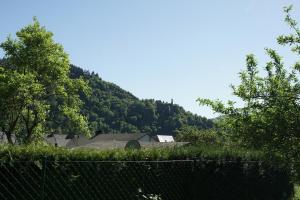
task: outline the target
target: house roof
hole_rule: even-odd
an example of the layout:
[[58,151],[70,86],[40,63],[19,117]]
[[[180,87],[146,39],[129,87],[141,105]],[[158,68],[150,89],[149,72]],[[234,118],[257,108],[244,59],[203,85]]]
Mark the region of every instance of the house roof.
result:
[[[174,137],[163,135],[158,135],[157,138],[145,133],[132,133],[126,134],[101,134],[97,135],[90,139],[89,139],[82,135],[77,135],[71,139],[67,135],[63,134],[54,134],[43,137],[47,143],[54,145],[57,143],[57,146],[61,147],[78,148],[86,148],[107,149],[112,149],[125,148],[128,141],[133,140],[138,140],[142,148],[168,147],[171,146],[181,146],[187,143],[169,142]],[[0,143],[7,142],[5,135],[1,135],[4,137],[0,138]],[[151,140],[141,140],[145,136],[151,137]],[[159,137],[161,142],[155,142]],[[164,142],[167,140],[168,142]]]
[[83,135],[75,135],[72,140],[71,138],[68,143],[67,142],[66,147],[68,147],[81,146],[86,144],[92,142],[92,140],[88,138]]
[[[74,147],[75,148],[89,148],[105,150],[112,149],[124,149],[127,143],[127,141],[118,141],[114,140],[116,141],[102,141],[87,143],[87,144]],[[145,149],[150,148],[169,147],[180,146],[188,144],[187,142],[172,142],[167,143],[151,142],[142,142],[140,141],[141,148]]]
[[109,134],[99,134],[95,136],[91,139],[92,142],[107,141],[125,141],[134,140],[138,140],[150,134],[144,133],[121,133],[123,134],[117,133],[111,133]]
[[56,142],[58,147],[71,147],[81,145],[83,145],[91,141],[89,139],[82,135],[75,135],[72,137],[71,138],[69,133],[69,135],[61,134],[53,134],[45,137],[45,141],[50,144],[55,145]]
[[158,141],[161,142],[174,142],[174,139],[172,135],[157,135]]

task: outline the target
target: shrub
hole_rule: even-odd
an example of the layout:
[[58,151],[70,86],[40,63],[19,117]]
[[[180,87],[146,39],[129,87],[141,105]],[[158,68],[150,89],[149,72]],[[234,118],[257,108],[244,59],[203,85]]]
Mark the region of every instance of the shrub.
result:
[[289,199],[293,192],[293,185],[290,180],[289,170],[277,162],[267,161],[265,155],[259,152],[203,145],[193,146],[144,150],[118,150],[102,151],[82,149],[74,150],[59,148],[35,146],[22,147],[2,146],[0,150],[0,157],[2,161],[0,167],[0,175],[1,183],[0,195],[13,199],[124,199],[159,198],[163,200],[196,199],[232,199]]

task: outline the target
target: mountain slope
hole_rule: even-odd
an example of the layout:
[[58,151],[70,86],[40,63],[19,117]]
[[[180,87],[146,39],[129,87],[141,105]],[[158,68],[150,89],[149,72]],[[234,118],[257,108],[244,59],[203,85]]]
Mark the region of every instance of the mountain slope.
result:
[[124,133],[141,132],[167,134],[174,134],[175,130],[185,125],[195,126],[200,129],[205,129],[210,128],[214,125],[212,121],[203,117],[187,112],[180,106],[175,104],[167,103],[160,101],[156,101],[152,99],[142,100],[139,99],[130,93],[122,89],[115,84],[104,81],[95,73],[91,73],[73,65],[72,64],[70,76],[73,78],[77,78],[81,76],[88,81],[90,86],[92,89],[92,95],[89,97],[82,97],[84,104],[82,111],[88,118],[93,132],[98,133],[119,132]]

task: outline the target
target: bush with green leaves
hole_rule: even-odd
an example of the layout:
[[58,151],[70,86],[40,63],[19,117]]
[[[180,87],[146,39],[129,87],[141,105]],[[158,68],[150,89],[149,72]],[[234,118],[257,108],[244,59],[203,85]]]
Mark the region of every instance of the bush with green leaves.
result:
[[[237,86],[232,86],[233,94],[238,97],[244,102],[244,106],[240,108],[235,107],[234,102],[230,100],[226,106],[220,100],[215,101],[208,99],[199,98],[198,101],[201,105],[208,105],[216,112],[223,114],[221,127],[224,133],[231,137],[232,141],[243,146],[259,149],[271,154],[278,153],[285,157],[288,162],[300,159],[300,103],[299,99],[300,95],[300,63],[296,62],[290,71],[284,64],[282,59],[274,49],[265,49],[271,60],[267,62],[264,68],[264,73],[260,73],[255,57],[251,54],[246,57],[246,70],[240,73],[241,83]],[[300,30],[297,26],[296,21],[291,18],[290,12],[292,8],[291,6],[284,9],[286,16],[285,20],[294,32],[293,34],[280,36],[276,39],[280,45],[286,45],[291,46],[291,51],[300,56]]]
[[195,127],[191,126],[183,126],[176,131],[176,141],[178,142],[182,142],[201,143],[212,144],[216,145],[217,144],[221,144],[223,141],[222,136],[214,129],[199,129]]
[[53,34],[40,25],[35,17],[34,21],[31,25],[26,26],[16,33],[16,40],[9,36],[0,46],[4,52],[4,66],[0,68],[0,131],[6,135],[7,139],[10,144],[14,143],[12,136],[15,135],[19,144],[28,144],[41,138],[45,132],[52,132],[47,125],[49,121],[61,123],[58,119],[63,115],[63,120],[65,126],[71,124],[74,132],[77,131],[88,136],[90,132],[88,125],[87,120],[80,112],[82,102],[78,93],[87,94],[90,92],[87,82],[80,78],[72,79],[69,77],[70,69],[69,59],[62,46],[53,40]]
[[290,179],[290,172],[279,160],[271,162],[261,152],[200,144],[193,146],[157,149],[133,150],[119,150],[101,151],[85,149],[67,149],[32,145],[24,147],[20,146],[0,146],[0,164],[1,194],[9,198],[12,194],[18,199],[83,199],[130,199],[161,199],[165,200],[198,199],[220,200],[225,199],[237,200],[242,199],[250,200],[257,199],[261,200],[270,199],[279,200],[288,199],[292,196],[294,187]]

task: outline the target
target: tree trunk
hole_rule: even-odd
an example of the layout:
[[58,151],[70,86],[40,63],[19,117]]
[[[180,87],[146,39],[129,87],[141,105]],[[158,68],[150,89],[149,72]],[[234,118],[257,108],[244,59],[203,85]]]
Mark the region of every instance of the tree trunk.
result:
[[6,137],[9,144],[13,145],[14,144],[12,140],[12,136],[11,138],[12,133],[10,132],[5,132]]

